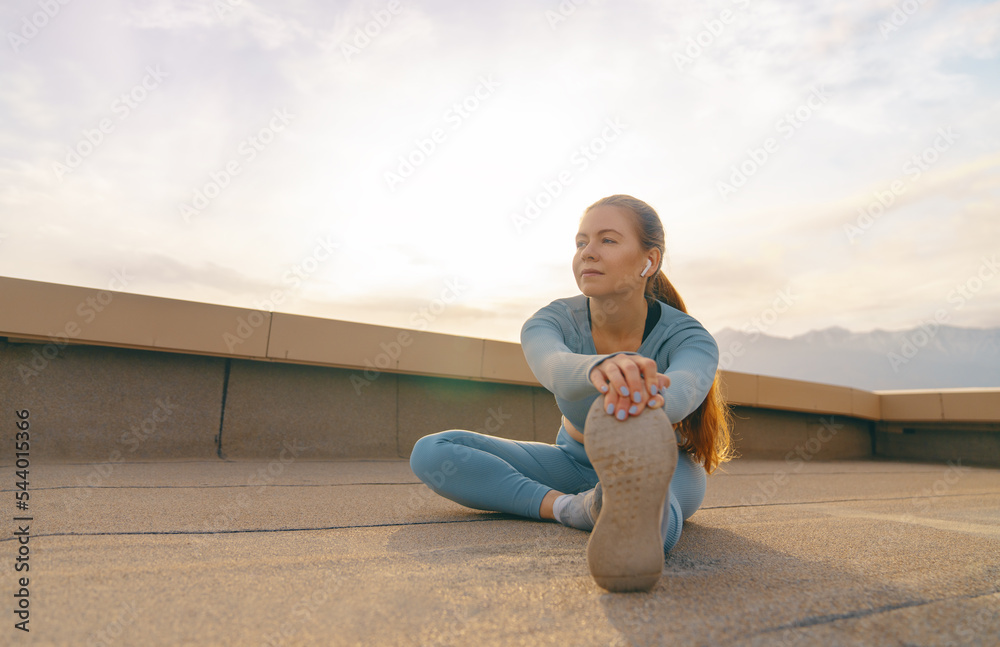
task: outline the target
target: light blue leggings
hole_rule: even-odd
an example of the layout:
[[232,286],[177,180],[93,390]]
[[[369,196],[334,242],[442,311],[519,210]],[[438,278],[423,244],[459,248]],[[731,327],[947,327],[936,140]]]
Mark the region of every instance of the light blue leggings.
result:
[[[598,479],[581,443],[572,438],[561,425],[555,445],[537,442],[514,441],[463,430],[448,430],[426,436],[417,441],[411,453],[410,465],[415,475],[435,492],[462,505],[475,509],[503,512],[539,520],[541,499],[552,489],[565,493],[580,493],[596,486]],[[670,486],[661,527],[665,553],[672,549],[680,537],[683,521],[692,515],[702,503],[706,487],[706,472],[687,452],[681,451]]]

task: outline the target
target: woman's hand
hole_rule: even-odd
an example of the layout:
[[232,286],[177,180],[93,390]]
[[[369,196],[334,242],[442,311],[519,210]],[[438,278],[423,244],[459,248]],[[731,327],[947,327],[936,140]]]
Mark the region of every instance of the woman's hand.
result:
[[666,375],[658,373],[655,360],[637,355],[618,354],[606,359],[593,368],[588,377],[598,391],[605,394],[604,405],[605,411],[616,416],[617,420],[625,420],[628,415],[638,416],[646,407],[655,408],[662,407],[665,401],[662,394],[671,382]]

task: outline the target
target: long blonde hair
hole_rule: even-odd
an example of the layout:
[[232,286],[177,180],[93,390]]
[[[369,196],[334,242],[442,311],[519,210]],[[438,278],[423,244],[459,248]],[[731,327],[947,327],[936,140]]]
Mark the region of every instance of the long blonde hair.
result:
[[[694,454],[702,463],[707,473],[711,474],[718,465],[734,458],[734,449],[731,438],[732,418],[728,407],[721,393],[720,375],[717,370],[705,399],[693,413],[673,426],[684,438],[684,443],[679,447]],[[678,292],[661,269],[665,250],[665,237],[662,223],[656,211],[647,203],[628,195],[619,194],[602,198],[587,208],[584,214],[599,206],[613,206],[623,208],[636,216],[636,227],[643,250],[657,248],[660,252],[661,263],[646,282],[644,292],[645,296],[661,301],[678,310],[687,313],[686,307]]]

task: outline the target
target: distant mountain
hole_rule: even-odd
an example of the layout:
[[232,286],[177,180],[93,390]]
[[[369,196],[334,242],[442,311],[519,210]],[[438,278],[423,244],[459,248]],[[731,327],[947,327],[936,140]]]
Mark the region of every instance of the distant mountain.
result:
[[1000,387],[1000,329],[975,329],[941,325],[935,329],[931,327],[892,332],[879,330],[859,334],[837,326],[810,332],[791,338],[779,338],[756,332],[749,333],[726,328],[714,334],[720,349],[720,368],[736,371],[840,385],[870,390],[976,387]]

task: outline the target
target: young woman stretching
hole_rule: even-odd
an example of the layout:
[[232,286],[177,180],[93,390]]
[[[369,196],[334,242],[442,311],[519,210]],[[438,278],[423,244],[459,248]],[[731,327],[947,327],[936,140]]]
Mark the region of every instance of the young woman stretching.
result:
[[423,437],[414,446],[409,463],[414,473],[437,493],[470,508],[510,513],[536,519],[553,519],[565,525],[592,532],[587,548],[590,572],[598,584],[611,591],[649,590],[662,574],[664,556],[679,540],[683,522],[699,508],[705,494],[706,474],[731,457],[729,416],[717,382],[718,348],[713,338],[686,310],[682,300],[661,270],[665,236],[659,216],[647,203],[627,195],[614,195],[597,201],[584,212],[576,238],[573,272],[582,295],[556,300],[535,313],[521,328],[521,343],[527,362],[540,383],[553,393],[564,417],[554,445],[509,440],[462,430],[450,430]]

